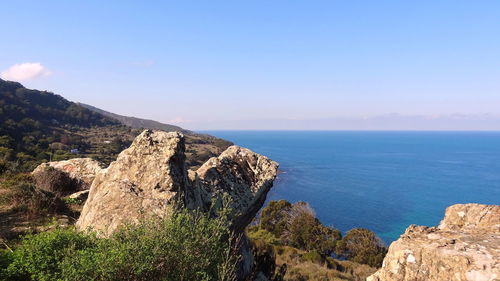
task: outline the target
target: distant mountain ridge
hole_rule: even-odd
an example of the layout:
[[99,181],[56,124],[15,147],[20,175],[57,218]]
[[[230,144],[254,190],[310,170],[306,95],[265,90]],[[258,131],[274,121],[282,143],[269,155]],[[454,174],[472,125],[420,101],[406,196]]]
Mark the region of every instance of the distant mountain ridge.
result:
[[185,136],[187,163],[188,167],[197,167],[210,158],[218,155],[233,143],[208,135],[195,133],[174,125],[164,124],[156,121],[124,116],[105,111],[89,105],[68,101],[63,97],[47,91],[28,89],[19,83],[0,79],[0,174],[7,171],[30,171],[41,162],[64,160],[76,157],[90,157],[103,162],[108,163],[114,160],[117,154],[130,145],[132,141],[142,130],[147,129],[182,132]]
[[78,102],[77,104],[85,108],[113,119],[118,120],[122,124],[137,129],[142,128],[146,128],[155,130],[172,131],[178,131],[184,133],[193,133],[178,126],[167,124],[152,120],[139,118],[130,116],[125,116],[106,111],[90,105]]

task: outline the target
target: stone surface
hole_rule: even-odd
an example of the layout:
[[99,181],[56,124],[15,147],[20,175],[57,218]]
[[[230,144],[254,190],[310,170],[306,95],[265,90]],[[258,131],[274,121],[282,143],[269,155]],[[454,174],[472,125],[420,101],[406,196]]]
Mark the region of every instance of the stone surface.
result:
[[500,280],[500,206],[496,205],[466,204],[458,204],[447,208],[445,216],[438,227],[428,227],[411,225],[399,239],[391,244],[387,255],[384,260],[382,268],[366,280],[370,281],[419,281],[430,280],[449,281],[453,280],[486,281]]
[[278,164],[268,158],[253,152],[248,149],[237,146],[231,146],[218,157],[211,158],[198,169],[195,173],[191,173],[190,177],[193,186],[202,189],[204,208],[207,208],[211,202],[220,200],[223,194],[227,194],[230,197],[231,207],[236,213],[233,221],[233,225],[237,231],[241,231],[249,224],[263,204],[276,176]]
[[45,172],[51,167],[62,172],[66,174],[71,178],[77,181],[79,185],[75,190],[82,190],[89,189],[97,173],[103,170],[103,164],[97,161],[90,158],[75,158],[70,160],[58,161],[54,161],[41,164],[35,168],[32,174],[37,174]]
[[84,190],[72,194],[68,196],[68,198],[73,199],[79,200],[83,202],[84,201],[88,198],[89,190]]
[[89,196],[84,206],[79,219],[76,224],[79,229],[92,229],[103,235],[109,235],[121,225],[127,222],[134,223],[146,215],[155,214],[162,217],[179,197],[178,193],[186,187],[187,179],[184,161],[184,137],[178,132],[154,132],[147,129],[135,139],[129,148],[122,151],[104,172],[97,175],[90,189]]
[[196,171],[189,171],[189,178],[185,165],[184,146],[184,137],[179,133],[146,130],[137,137],[129,148],[123,151],[107,169],[97,175],[90,189],[89,195],[77,224],[78,229],[92,229],[105,236],[110,234],[123,224],[136,222],[145,216],[155,215],[164,216],[173,208],[184,207],[195,209],[209,210],[211,202],[221,202],[224,193],[228,193],[236,213],[233,223],[239,229],[247,225],[264,202],[267,194],[277,173],[278,164],[247,149],[235,146],[230,147],[218,157],[210,159]]
[[57,193],[61,195],[65,195],[73,193],[77,191],[85,190],[89,189],[96,175],[103,170],[103,164],[90,158],[76,158],[68,160],[47,162],[49,163],[43,163],[36,167],[32,173],[33,178],[38,188],[51,192]]

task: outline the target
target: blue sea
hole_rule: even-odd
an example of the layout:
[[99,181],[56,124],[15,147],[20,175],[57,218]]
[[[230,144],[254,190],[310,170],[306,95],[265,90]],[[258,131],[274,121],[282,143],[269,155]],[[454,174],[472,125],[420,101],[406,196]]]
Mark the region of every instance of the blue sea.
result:
[[324,224],[333,226],[343,231],[358,227],[367,228],[375,232],[388,244],[398,238],[410,224],[433,226],[439,224],[447,206],[458,203],[471,203],[500,204],[500,132],[365,132],[343,131],[207,131],[207,133],[223,138],[267,156],[280,163],[281,173],[268,197],[269,200],[287,199],[292,202],[306,201],[315,209],[319,218]]

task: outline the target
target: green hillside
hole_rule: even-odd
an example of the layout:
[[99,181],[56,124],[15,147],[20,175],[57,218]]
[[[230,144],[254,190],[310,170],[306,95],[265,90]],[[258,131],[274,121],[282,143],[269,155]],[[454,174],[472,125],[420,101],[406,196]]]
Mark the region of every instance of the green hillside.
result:
[[211,136],[196,134],[178,127],[149,120],[121,116],[86,105],[84,106],[67,100],[60,96],[50,92],[28,89],[19,83],[0,80],[0,173],[7,171],[29,171],[41,162],[55,160],[61,160],[76,157],[91,157],[108,163],[113,160],[120,151],[127,147],[134,138],[144,129],[156,129],[168,131],[182,131],[186,136],[186,153],[189,166],[198,166],[209,158],[218,154],[232,143]]
[[81,106],[90,110],[101,114],[108,117],[116,120],[122,124],[130,127],[139,129],[140,128],[147,128],[156,130],[171,131],[178,131],[184,133],[190,133],[189,131],[177,126],[168,124],[161,123],[153,120],[143,119],[135,117],[121,115],[109,112],[98,108],[93,106],[82,103],[77,104]]

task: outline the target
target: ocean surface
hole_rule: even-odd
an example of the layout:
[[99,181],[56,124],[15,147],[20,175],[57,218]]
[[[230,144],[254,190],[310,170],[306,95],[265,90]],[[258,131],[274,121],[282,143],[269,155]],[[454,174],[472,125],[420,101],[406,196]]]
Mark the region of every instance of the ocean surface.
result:
[[458,203],[471,203],[500,204],[500,132],[362,132],[340,131],[204,131],[210,134],[223,138],[267,156],[280,163],[281,172],[267,200],[285,199],[292,202],[305,201],[310,203],[323,223],[345,231],[357,227],[367,228],[375,232],[388,244],[398,238],[410,224],[433,226],[439,223],[447,206]]

